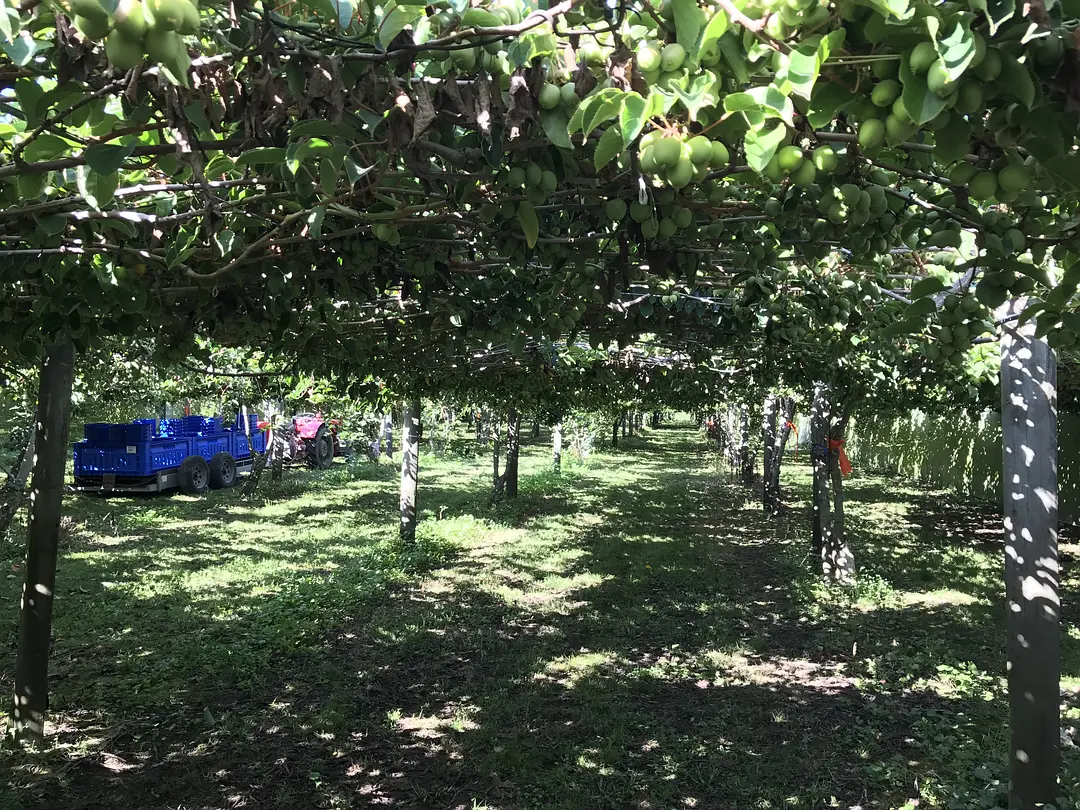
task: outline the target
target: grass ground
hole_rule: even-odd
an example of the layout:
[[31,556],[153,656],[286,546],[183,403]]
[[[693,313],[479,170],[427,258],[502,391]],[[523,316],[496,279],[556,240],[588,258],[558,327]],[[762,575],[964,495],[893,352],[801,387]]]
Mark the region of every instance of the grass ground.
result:
[[[660,429],[555,478],[543,445],[524,448],[521,498],[513,506],[488,507],[488,458],[422,459],[421,509],[427,514],[415,549],[402,551],[395,540],[396,472],[389,466],[339,466],[324,474],[296,473],[252,504],[230,491],[201,498],[69,499],[58,582],[49,749],[36,754],[0,749],[0,808],[94,808],[449,808],[503,810],[673,810],[677,808],[985,808],[1002,806],[1006,729],[999,537],[992,515],[972,505],[858,473],[849,483],[850,525],[863,573],[858,590],[841,593],[817,585],[806,556],[806,469],[792,463],[784,476],[792,508],[785,520],[770,520],[709,456],[696,430]],[[0,594],[9,616],[0,657],[0,678],[11,687],[20,547],[0,546]],[[1065,646],[1066,684],[1080,686],[1080,645],[1071,624]],[[1066,740],[1066,782],[1080,785],[1080,757]],[[1075,604],[1077,577],[1066,567],[1065,603]]]

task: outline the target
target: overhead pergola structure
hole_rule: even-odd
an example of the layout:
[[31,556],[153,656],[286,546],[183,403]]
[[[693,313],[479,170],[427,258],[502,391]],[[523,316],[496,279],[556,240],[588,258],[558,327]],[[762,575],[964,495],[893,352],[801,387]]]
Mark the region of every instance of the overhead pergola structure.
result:
[[199,8],[190,0],[25,0],[0,12],[0,259],[0,352],[42,363],[37,460],[14,711],[21,736],[41,735],[71,366],[75,352],[110,336],[153,337],[163,359],[186,359],[196,335],[310,357],[335,370],[373,369],[412,381],[412,400],[445,377],[448,361],[496,346],[522,357],[536,340],[628,347],[644,332],[670,352],[709,366],[749,368],[762,387],[774,379],[848,392],[877,384],[910,390],[926,379],[962,382],[981,341],[1002,339],[1011,693],[1014,697],[1013,799],[1023,809],[1056,798],[1058,629],[1053,355],[1077,341],[1078,69],[1074,9],[1046,3],[811,0],[520,3],[309,0],[274,7],[242,0]]

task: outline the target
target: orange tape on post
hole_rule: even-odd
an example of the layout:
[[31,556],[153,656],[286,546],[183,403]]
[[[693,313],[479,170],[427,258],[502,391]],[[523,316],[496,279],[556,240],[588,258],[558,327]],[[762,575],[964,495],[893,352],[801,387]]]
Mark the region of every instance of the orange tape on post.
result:
[[842,475],[846,476],[850,474],[853,468],[844,448],[845,440],[837,440],[829,439],[828,444],[830,451],[834,450],[838,451],[839,460],[839,464]]
[[798,430],[795,424],[790,421],[786,421],[784,426],[791,429],[794,433],[796,437],[796,454],[795,458],[797,464],[798,461],[799,445],[799,435]]

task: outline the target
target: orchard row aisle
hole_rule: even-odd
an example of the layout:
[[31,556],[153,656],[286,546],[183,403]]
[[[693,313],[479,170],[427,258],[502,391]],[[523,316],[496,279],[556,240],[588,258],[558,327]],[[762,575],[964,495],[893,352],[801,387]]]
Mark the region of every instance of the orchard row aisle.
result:
[[[781,520],[762,515],[759,492],[735,484],[698,430],[684,423],[652,430],[552,475],[546,434],[522,449],[522,495],[515,503],[487,506],[488,457],[421,457],[421,525],[416,550],[403,553],[394,536],[395,470],[388,464],[297,475],[252,504],[218,491],[206,499],[126,500],[72,499],[61,552],[56,623],[52,745],[32,767],[0,751],[0,806],[27,808],[455,808],[524,809],[816,808],[989,807],[1006,791],[1000,524],[991,513],[857,471],[848,483],[849,527],[862,570],[855,591],[828,591],[815,576],[807,557],[807,467],[788,458],[783,482],[789,510]],[[1064,683],[1080,685],[1080,654],[1068,612]],[[1068,566],[1076,549],[1066,537],[1065,604],[1075,604],[1077,583]],[[1075,746],[1065,744],[1065,784],[1080,772]],[[14,637],[0,651],[0,677],[11,678]],[[18,558],[13,545],[3,549],[5,568]],[[9,603],[18,585],[11,578],[2,588]]]

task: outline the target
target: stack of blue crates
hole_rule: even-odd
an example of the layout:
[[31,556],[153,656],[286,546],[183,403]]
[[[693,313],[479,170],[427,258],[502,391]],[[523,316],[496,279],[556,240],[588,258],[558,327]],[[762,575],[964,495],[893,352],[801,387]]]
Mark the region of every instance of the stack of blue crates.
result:
[[[84,440],[74,444],[74,467],[76,477],[98,476],[108,473],[120,476],[149,477],[161,470],[178,467],[187,456],[198,455],[208,460],[219,453],[228,453],[237,459],[249,458],[251,451],[240,420],[234,425],[224,429],[217,417],[186,416],[180,419],[143,419],[127,424],[90,423],[84,426]],[[251,443],[256,453],[265,451],[265,434],[257,430],[258,415],[250,413]]]

